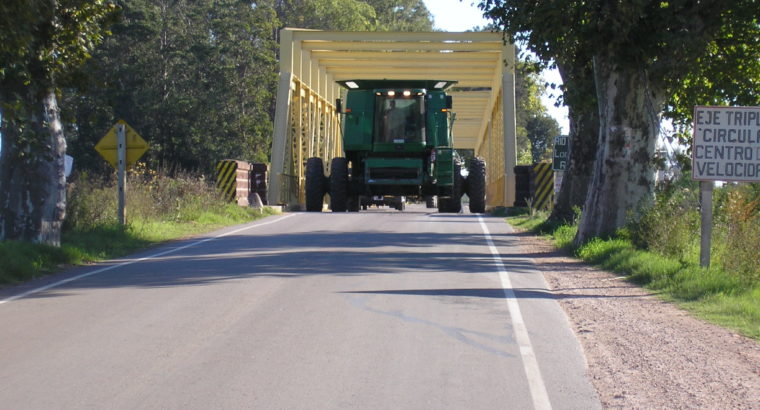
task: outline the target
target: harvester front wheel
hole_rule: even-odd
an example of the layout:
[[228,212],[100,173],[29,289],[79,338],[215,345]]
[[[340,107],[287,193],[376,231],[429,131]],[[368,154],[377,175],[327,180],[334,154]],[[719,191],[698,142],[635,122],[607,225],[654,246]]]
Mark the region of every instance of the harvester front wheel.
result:
[[452,192],[450,197],[438,197],[438,211],[441,213],[459,213],[461,210],[461,198],[464,179],[461,175],[461,167],[458,163],[454,165],[453,183]]
[[347,206],[349,212],[359,212],[360,208],[360,197],[355,195],[354,196],[350,196],[348,197]]
[[475,157],[477,158],[471,158],[468,164],[467,190],[467,194],[469,198],[469,209],[471,213],[484,213],[486,205],[486,165],[484,159]]
[[454,164],[454,184],[453,189],[452,196],[450,200],[450,212],[457,213],[461,212],[462,207],[461,203],[461,199],[463,192],[464,178],[461,174],[461,166],[458,164]]
[[314,157],[307,159],[305,174],[305,184],[306,210],[309,212],[322,212],[323,203],[325,180],[323,162],[321,158]]
[[343,157],[332,158],[331,164],[330,185],[330,207],[333,212],[346,212],[348,203],[348,161]]
[[435,196],[429,195],[424,197],[426,208],[436,208],[436,200]]

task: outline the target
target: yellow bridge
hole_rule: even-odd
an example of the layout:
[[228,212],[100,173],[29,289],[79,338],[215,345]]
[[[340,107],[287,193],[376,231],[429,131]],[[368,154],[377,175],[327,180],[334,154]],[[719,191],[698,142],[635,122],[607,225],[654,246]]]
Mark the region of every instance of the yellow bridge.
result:
[[487,207],[512,206],[515,199],[515,180],[514,167],[516,163],[514,74],[515,50],[513,44],[505,44],[500,33],[468,32],[333,32],[285,28],[280,33],[280,69],[269,185],[269,203],[303,207],[305,202],[305,162],[310,157],[321,157],[327,165],[332,158],[342,156],[340,116],[333,107],[337,98],[344,98],[343,91],[336,81],[358,79],[439,79],[459,81],[452,93],[456,121],[453,128],[454,148],[474,150],[475,155],[485,159],[487,166]]

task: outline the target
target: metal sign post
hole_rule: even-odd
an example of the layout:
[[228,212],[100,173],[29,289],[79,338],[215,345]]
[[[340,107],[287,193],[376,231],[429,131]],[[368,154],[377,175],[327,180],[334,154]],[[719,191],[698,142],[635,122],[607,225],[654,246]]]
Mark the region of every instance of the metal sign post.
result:
[[123,226],[126,224],[126,169],[131,166],[148,150],[149,146],[147,142],[133,129],[123,120],[118,120],[116,124],[113,126],[95,146],[96,151],[105,159],[117,170],[118,190],[118,208],[117,213],[119,224]]
[[126,150],[126,130],[124,124],[117,124],[117,161],[118,165],[117,169],[118,189],[118,220],[120,225],[126,225]]
[[713,181],[703,181],[700,183],[701,203],[701,231],[700,254],[700,266],[707,268],[710,266],[711,252],[711,245],[712,223],[713,218],[712,207]]

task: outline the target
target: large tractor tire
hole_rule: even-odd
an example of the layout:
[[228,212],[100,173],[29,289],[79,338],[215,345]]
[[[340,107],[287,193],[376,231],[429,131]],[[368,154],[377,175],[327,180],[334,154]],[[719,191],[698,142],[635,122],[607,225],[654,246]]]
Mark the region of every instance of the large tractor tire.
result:
[[399,211],[404,211],[405,209],[406,203],[403,197],[399,197],[395,209]]
[[323,207],[323,200],[325,192],[324,188],[326,179],[324,173],[323,162],[321,158],[314,157],[307,159],[305,174],[305,185],[306,208],[307,212],[321,212]]
[[471,158],[468,164],[468,175],[466,183],[467,189],[467,194],[469,198],[469,209],[471,213],[484,213],[486,206],[486,165],[484,159],[475,157],[477,158]]
[[453,192],[450,205],[452,210],[449,212],[457,213],[461,212],[462,208],[461,199],[463,193],[464,183],[464,178],[461,174],[461,166],[458,164],[454,164],[454,183]]
[[360,208],[360,197],[355,195],[354,196],[350,196],[348,197],[347,206],[348,212],[359,212]]
[[343,157],[337,157],[332,159],[331,164],[331,173],[329,178],[330,184],[330,207],[333,212],[346,212],[348,204],[348,161]]
[[464,179],[461,175],[461,166],[458,164],[454,164],[454,183],[452,189],[452,196],[444,198],[438,197],[438,211],[442,213],[446,212],[449,213],[459,213],[461,210],[461,201],[462,191],[464,183]]
[[424,197],[426,208],[436,208],[436,197],[432,195],[429,195]]

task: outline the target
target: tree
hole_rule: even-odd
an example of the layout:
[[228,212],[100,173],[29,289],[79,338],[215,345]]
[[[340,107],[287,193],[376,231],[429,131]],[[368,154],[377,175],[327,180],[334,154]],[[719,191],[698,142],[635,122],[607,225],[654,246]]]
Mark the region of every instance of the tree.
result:
[[432,31],[433,25],[432,16],[422,0],[275,0],[274,6],[280,21],[280,27],[289,27],[341,31]]
[[21,240],[58,246],[60,242],[60,232],[65,212],[64,154],[66,147],[56,94],[59,87],[68,81],[73,68],[79,66],[102,40],[106,32],[106,26],[115,10],[115,6],[106,0],[5,0],[0,5],[0,104],[3,114],[1,129],[3,135],[0,159],[0,240]]
[[563,81],[562,96],[562,101],[568,106],[570,150],[568,163],[563,175],[562,183],[550,217],[553,221],[570,222],[575,218],[575,210],[583,207],[586,199],[588,188],[590,184],[597,147],[599,124],[599,115],[595,93],[595,86],[593,80],[593,69],[590,58],[584,57],[578,53],[573,53],[571,57],[564,56],[557,61],[557,67]]
[[546,113],[533,116],[528,119],[526,127],[527,136],[531,143],[531,154],[532,162],[536,163],[551,159],[550,155],[553,142],[555,137],[560,135],[560,130],[558,122]]
[[671,83],[668,103],[663,115],[674,122],[678,129],[681,143],[689,144],[691,140],[691,125],[694,105],[717,105],[756,106],[760,104],[760,23],[747,21],[730,21],[720,31],[714,40],[708,45],[706,54],[695,64],[685,68],[687,72],[682,81]]
[[541,99],[542,89],[539,84],[540,80],[537,73],[535,65],[528,61],[518,61],[515,68],[515,98],[516,136],[516,149],[518,157],[518,163],[529,163],[533,162],[533,158],[531,154],[531,142],[528,135],[527,125],[530,118],[541,115],[546,113],[546,109],[542,104]]
[[122,19],[113,28],[113,34],[96,53],[83,72],[90,80],[88,89],[69,95],[72,104],[70,140],[74,157],[91,159],[90,168],[98,168],[104,161],[92,156],[92,147],[117,118],[124,118],[152,145],[145,158],[153,169],[176,170],[195,170],[210,174],[217,160],[228,158],[266,162],[271,141],[272,122],[268,111],[272,108],[276,65],[274,36],[277,20],[273,8],[261,3],[254,8],[248,0],[206,0],[200,1],[176,0],[132,0],[124,3]]
[[570,52],[578,51],[581,56],[590,56],[593,70],[600,124],[594,171],[576,241],[583,242],[594,236],[611,234],[626,222],[626,218],[653,195],[654,177],[653,169],[655,142],[658,135],[660,114],[668,98],[669,84],[683,80],[686,71],[682,68],[696,63],[705,55],[709,44],[729,22],[756,22],[759,4],[751,0],[690,2],[684,1],[665,2],[650,0],[623,2],[608,0],[552,2],[481,0],[480,5],[514,39],[525,42],[543,60],[572,61]]
[[376,25],[376,13],[374,8],[366,2],[355,0],[276,0],[275,8],[282,27],[290,27],[325,30],[348,31],[372,31]]
[[432,15],[425,5],[423,0],[365,0],[368,4],[374,8],[377,18],[377,23],[376,30],[381,31],[433,31],[433,19]]

